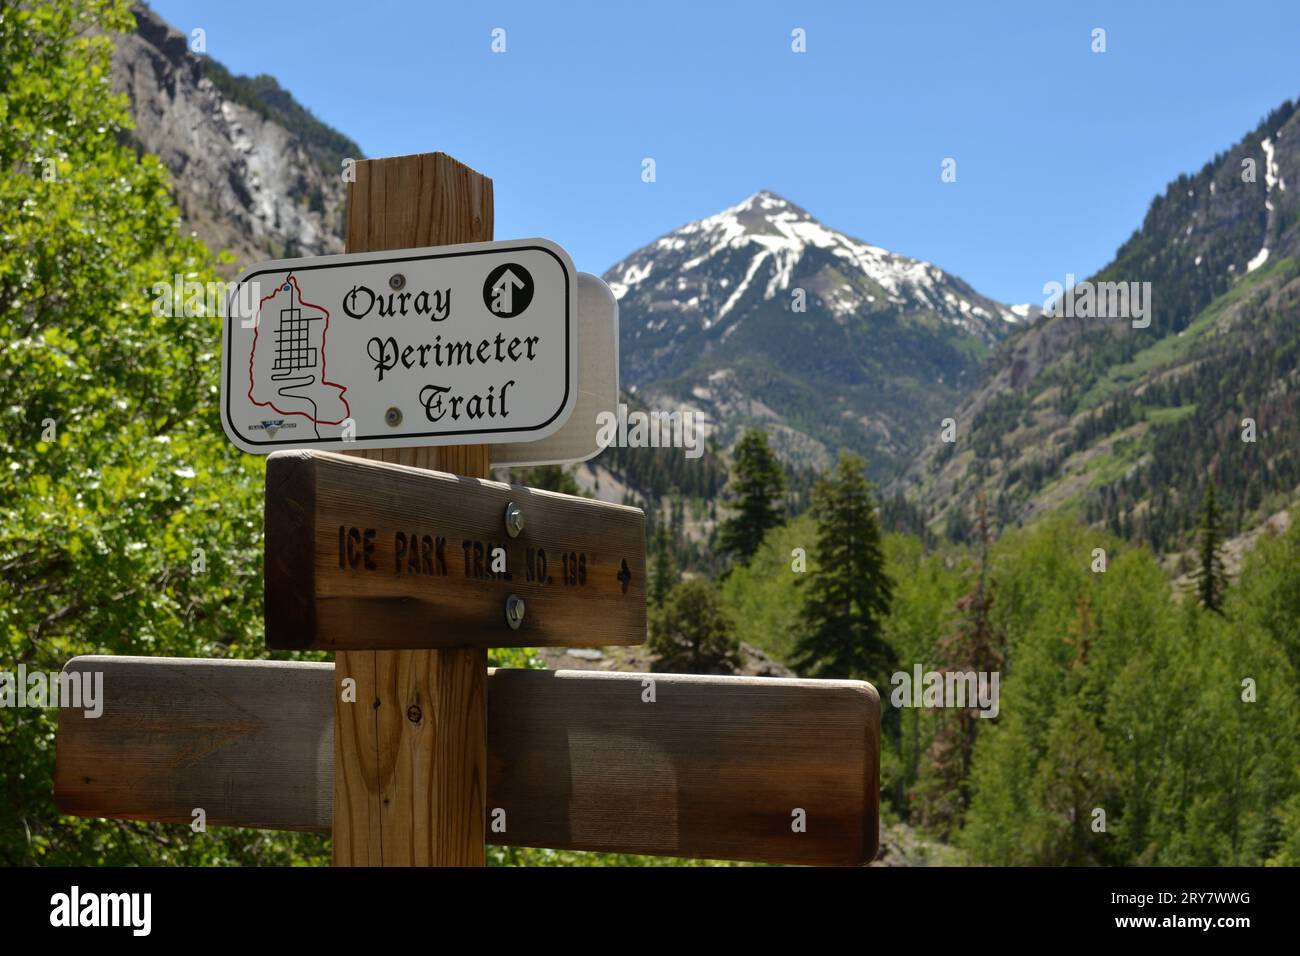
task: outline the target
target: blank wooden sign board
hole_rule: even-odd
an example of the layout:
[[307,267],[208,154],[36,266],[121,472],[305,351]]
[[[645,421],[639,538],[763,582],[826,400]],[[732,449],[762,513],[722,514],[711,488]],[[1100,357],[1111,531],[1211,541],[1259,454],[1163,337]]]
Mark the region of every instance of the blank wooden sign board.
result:
[[[64,813],[191,824],[200,809],[209,824],[331,832],[335,865],[481,865],[484,843],[804,864],[855,865],[873,860],[878,843],[880,715],[877,691],[864,682],[486,669],[487,647],[635,644],[645,640],[644,514],[636,509],[488,481],[487,444],[349,452],[293,451],[273,455],[267,463],[265,567],[267,639],[273,649],[332,649],[336,663],[77,657],[66,669],[104,672],[105,712],[97,719],[61,710],[54,799]],[[361,162],[349,194],[348,249],[357,252],[487,241],[492,233],[492,182],[440,153]],[[586,441],[576,434],[563,443],[587,458]]]
[[[875,690],[862,682],[498,669],[488,675],[487,841],[493,844],[822,865],[854,865],[876,855],[879,711]],[[208,824],[331,832],[333,791],[334,669],[330,664],[123,657],[78,657],[67,664],[66,672],[103,672],[106,702],[102,716],[92,720],[76,709],[60,711],[54,799],[67,814],[189,824],[201,808]]]

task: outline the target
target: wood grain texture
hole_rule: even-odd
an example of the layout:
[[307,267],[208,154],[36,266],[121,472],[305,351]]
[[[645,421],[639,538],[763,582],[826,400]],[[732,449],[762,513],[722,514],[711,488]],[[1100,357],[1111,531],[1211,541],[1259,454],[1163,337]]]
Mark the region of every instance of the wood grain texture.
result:
[[[334,779],[333,859],[336,865],[482,865],[486,745],[486,649],[459,645],[453,636],[444,650],[339,651],[336,655],[336,758],[341,771]],[[349,189],[346,251],[359,252],[490,241],[494,230],[493,181],[441,152],[361,161]],[[475,477],[490,475],[489,450],[483,445],[357,451],[357,457]],[[339,690],[348,676],[355,680],[358,705],[343,704]],[[370,700],[369,715],[343,712]],[[311,627],[312,615],[303,615],[303,628]]]
[[492,241],[494,213],[492,180],[442,152],[431,152],[357,162],[355,169],[356,177],[349,190],[346,242],[348,252],[378,251],[428,246]]
[[[268,459],[265,541],[267,641],[272,648],[343,650],[437,647],[471,644],[482,647],[643,644],[646,634],[645,517],[638,508],[323,452],[276,452]],[[525,600],[525,617],[519,629],[510,628],[503,610],[511,593]],[[521,507],[526,524],[517,538],[506,534],[504,515],[510,501]],[[504,551],[506,572],[491,572],[492,551]]]
[[[875,689],[863,682],[591,672],[502,670],[495,673],[489,685],[489,816],[498,806],[506,811],[507,830],[501,839],[514,845],[822,865],[856,865],[873,860],[878,847],[879,703]],[[795,813],[802,810],[806,820],[805,833],[794,830]],[[654,702],[645,698],[653,685]]]
[[69,673],[103,673],[104,714],[88,719],[80,709],[59,709],[54,800],[61,813],[191,824],[193,809],[203,808],[209,824],[293,830],[329,830],[331,816],[333,731],[332,664],[94,656],[74,658],[63,668]]
[[[495,670],[489,675],[486,808],[505,810],[505,833],[486,833],[492,843],[822,865],[853,865],[874,859],[878,838],[880,715],[877,692],[861,682],[552,671]],[[332,717],[330,665],[89,657],[70,661],[67,670],[104,670],[106,707],[98,721],[62,710],[57,742],[56,799],[63,813],[189,823],[192,808],[204,806],[212,823],[328,832],[335,762],[329,747]],[[361,814],[342,829],[357,856],[368,851],[370,829],[387,826],[387,817]],[[807,832],[793,833],[791,814],[797,807],[807,812]],[[419,840],[412,843],[412,860],[433,853]],[[654,680],[655,702],[644,701],[645,680]],[[423,748],[412,747],[397,759],[422,759]],[[365,712],[363,698],[343,716]],[[429,829],[427,836],[435,845],[443,834]]]

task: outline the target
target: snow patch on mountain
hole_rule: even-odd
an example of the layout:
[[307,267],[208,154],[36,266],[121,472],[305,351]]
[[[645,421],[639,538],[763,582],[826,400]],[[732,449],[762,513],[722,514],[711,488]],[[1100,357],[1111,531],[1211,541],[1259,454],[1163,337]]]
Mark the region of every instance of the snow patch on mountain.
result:
[[[1285,191],[1285,184],[1281,177],[1272,140],[1272,137],[1263,138],[1261,145],[1265,155],[1264,171],[1265,181],[1265,208],[1271,227],[1274,213],[1272,194],[1275,187],[1280,191]],[[1270,251],[1266,241],[1258,253],[1247,262],[1246,272],[1250,273],[1264,265],[1269,259]]]
[[635,290],[639,300],[652,302],[655,313],[670,308],[702,330],[719,328],[728,336],[752,304],[790,298],[794,289],[802,289],[806,298],[817,297],[837,321],[884,310],[893,305],[902,314],[929,313],[990,343],[1001,337],[1000,323],[1018,321],[1004,306],[980,296],[961,281],[931,263],[903,256],[828,228],[797,205],[769,191],[759,191],[733,207],[675,230],[616,264],[606,275],[611,288],[620,302]]

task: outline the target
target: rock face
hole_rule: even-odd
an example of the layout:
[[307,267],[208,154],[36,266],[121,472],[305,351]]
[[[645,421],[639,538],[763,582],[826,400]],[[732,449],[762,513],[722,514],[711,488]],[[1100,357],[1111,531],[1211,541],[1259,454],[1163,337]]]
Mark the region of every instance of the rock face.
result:
[[114,57],[114,89],[128,95],[136,126],[132,136],[141,151],[157,154],[172,174],[176,197],[186,223],[214,250],[230,250],[239,269],[260,258],[340,253],[346,188],[339,166],[328,170],[309,144],[262,113],[223,94],[204,73],[204,62],[189,50],[188,39],[145,6],[135,6],[136,32],[116,37]]
[[788,200],[765,190],[715,215],[672,231],[613,266],[604,276],[620,301],[622,379],[649,403],[697,408],[720,426],[723,443],[729,443],[742,424],[764,425],[785,458],[824,467],[843,445],[868,454],[882,474],[896,470],[975,384],[979,361],[1026,316],[980,295],[962,280],[929,263],[896,254],[831,229]]

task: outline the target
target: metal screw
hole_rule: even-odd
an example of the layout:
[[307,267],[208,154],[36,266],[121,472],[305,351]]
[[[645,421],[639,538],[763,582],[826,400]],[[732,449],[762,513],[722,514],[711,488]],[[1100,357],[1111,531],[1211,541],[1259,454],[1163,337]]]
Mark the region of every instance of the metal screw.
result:
[[407,716],[410,721],[418,724],[422,718],[422,709],[417,705],[410,705],[407,710]]
[[385,413],[385,422],[392,427],[396,427],[401,424],[403,416],[399,408],[393,407],[389,407]]
[[506,506],[505,515],[505,525],[508,535],[513,538],[518,536],[522,531],[525,523],[524,515],[521,508],[517,504],[512,501]]
[[525,613],[525,605],[523,600],[516,595],[512,594],[507,597],[505,609],[507,622],[512,629],[517,630],[521,626]]
[[406,281],[404,275],[400,273],[396,273],[391,276],[389,280],[390,289],[391,288],[396,291],[401,290],[405,285]]

